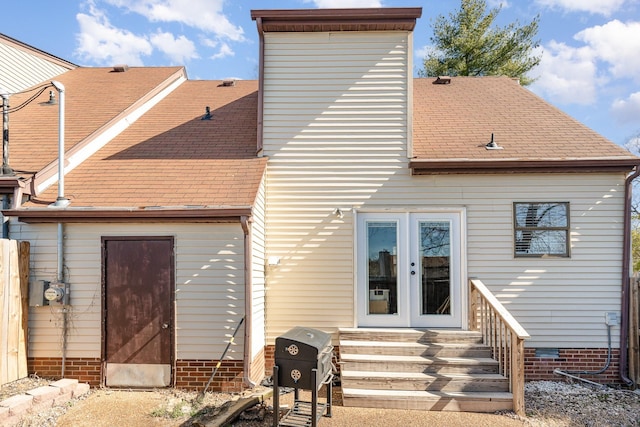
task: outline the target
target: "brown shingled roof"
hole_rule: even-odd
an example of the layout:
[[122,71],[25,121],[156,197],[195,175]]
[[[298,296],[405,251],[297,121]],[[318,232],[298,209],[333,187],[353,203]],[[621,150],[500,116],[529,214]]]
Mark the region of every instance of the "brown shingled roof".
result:
[[[234,86],[224,86],[220,81],[186,81],[117,137],[66,176],[65,194],[71,201],[71,208],[128,209],[197,207],[203,209],[234,212],[235,216],[248,214],[254,202],[267,160],[256,156],[258,83],[254,81],[237,81]],[[574,165],[601,170],[607,165],[623,170],[639,163],[640,159],[550,105],[511,79],[503,77],[458,77],[443,85],[433,84],[433,79],[414,80],[413,153],[411,164],[415,173],[478,172],[485,168],[493,172],[500,164],[517,171],[525,164],[563,171]],[[103,69],[79,69],[65,74],[63,83],[69,87],[69,122],[67,138],[77,142],[168,77],[167,70],[149,68],[109,74]],[[31,161],[34,169],[56,156],[57,108],[35,104],[12,119],[12,168],[22,168]],[[45,206],[55,200],[57,189],[55,184],[26,207]],[[486,150],[492,132],[501,150]],[[132,77],[123,96],[120,78]],[[213,114],[211,120],[202,120],[207,105]],[[28,126],[39,111],[36,122],[42,126]],[[112,85],[107,85],[104,79],[113,79]]]
[[[569,167],[571,163],[577,164],[590,162],[622,166],[638,165],[639,159],[623,148],[615,144],[546,102],[512,79],[505,77],[452,77],[450,84],[434,84],[434,78],[414,79],[413,144],[413,165],[417,169],[435,167],[459,172],[466,167],[467,171],[476,172],[482,163],[495,168],[504,165],[517,170],[519,163],[525,163],[551,166],[555,161],[560,168]],[[486,150],[485,145],[491,141],[492,134],[500,150]]]
[[[70,207],[129,208],[168,207],[249,207],[253,204],[266,162],[266,158],[257,158],[256,153],[257,111],[257,81],[239,81],[233,86],[224,87],[219,81],[186,81],[121,134],[65,177],[65,194],[71,201]],[[57,190],[54,186],[37,198],[44,204],[55,200]],[[208,105],[213,117],[209,120],[202,120]]]
[[[65,86],[65,148],[69,150],[145,97],[155,89],[161,87],[185,74],[183,67],[132,67],[126,72],[113,72],[111,68],[84,68],[80,67],[60,75],[55,79]],[[59,110],[57,105],[48,105],[49,91],[53,90],[57,99],[58,93],[52,87],[47,89],[33,102],[24,108],[11,114],[10,119],[10,153],[9,164],[14,169],[25,171],[36,172],[57,159]],[[10,107],[16,108],[36,92],[32,91],[10,97]]]

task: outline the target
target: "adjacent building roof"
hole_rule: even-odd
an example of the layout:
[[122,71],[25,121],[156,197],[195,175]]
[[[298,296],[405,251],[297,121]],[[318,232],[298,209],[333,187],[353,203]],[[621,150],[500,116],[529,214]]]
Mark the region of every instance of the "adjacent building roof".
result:
[[0,33],[0,68],[0,92],[5,93],[17,93],[38,83],[52,78],[77,67],[75,64],[50,54]]
[[561,111],[520,85],[517,80],[505,77],[414,78],[413,141],[413,158],[411,165],[415,173],[441,173],[445,172],[468,173],[510,171],[543,171],[610,170],[614,169],[629,170],[640,161],[637,157]]

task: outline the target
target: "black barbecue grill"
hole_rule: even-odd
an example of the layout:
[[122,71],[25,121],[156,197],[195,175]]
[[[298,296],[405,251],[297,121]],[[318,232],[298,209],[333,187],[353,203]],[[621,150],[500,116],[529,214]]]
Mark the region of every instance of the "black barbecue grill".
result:
[[[332,366],[333,350],[331,343],[331,335],[315,329],[300,327],[296,327],[275,339],[275,361],[273,373],[274,389],[274,427],[281,426],[307,426],[316,427],[318,420],[326,410],[326,416],[331,418],[331,400],[333,372]],[[289,387],[294,388],[294,404],[290,411],[280,420],[278,420],[279,408],[279,387]],[[299,399],[299,389],[311,390],[311,402],[304,402]],[[327,385],[327,394],[326,403],[318,403],[318,392],[323,385]]]

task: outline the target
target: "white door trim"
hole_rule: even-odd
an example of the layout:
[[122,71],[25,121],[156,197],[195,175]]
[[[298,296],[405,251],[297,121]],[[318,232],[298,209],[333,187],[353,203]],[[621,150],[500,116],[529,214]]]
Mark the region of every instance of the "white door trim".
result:
[[[363,327],[452,327],[466,329],[468,316],[467,309],[468,294],[466,260],[466,210],[462,208],[437,208],[433,209],[381,209],[376,211],[368,209],[355,212],[354,257],[356,264],[354,271],[354,293],[355,325]],[[439,318],[432,316],[421,316],[413,314],[419,309],[418,286],[419,273],[414,276],[410,274],[409,261],[412,245],[417,248],[416,232],[410,228],[416,227],[421,217],[435,220],[445,219],[453,223],[451,241],[455,267],[451,277],[457,282],[457,288],[452,296],[456,301],[452,306],[452,315]],[[396,221],[398,233],[396,253],[398,265],[397,269],[398,297],[397,314],[369,314],[368,277],[368,257],[366,253],[367,242],[366,223],[372,221]]]

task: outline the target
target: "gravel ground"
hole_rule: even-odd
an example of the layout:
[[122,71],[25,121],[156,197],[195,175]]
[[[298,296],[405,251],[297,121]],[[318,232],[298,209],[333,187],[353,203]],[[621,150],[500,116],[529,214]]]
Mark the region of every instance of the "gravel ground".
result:
[[[525,389],[526,417],[519,417],[510,412],[495,414],[481,414],[346,408],[341,406],[339,387],[334,387],[333,418],[321,418],[318,427],[379,425],[396,426],[480,426],[585,427],[640,426],[640,395],[630,391],[596,387],[585,383],[539,381],[527,383]],[[139,426],[184,427],[206,425],[213,415],[231,402],[249,394],[208,393],[201,402],[196,399],[197,393],[171,389],[148,391],[136,391],[101,389],[92,389],[89,393],[62,406],[55,407],[43,412],[27,414],[17,426],[22,427],[74,427],[89,426],[94,427],[119,425],[131,427]],[[235,427],[263,427],[272,425],[271,401],[267,401],[265,405],[246,411],[229,425]],[[0,386],[0,400],[50,383],[45,379],[33,377]],[[289,394],[281,397],[281,405],[287,405],[293,397]]]

